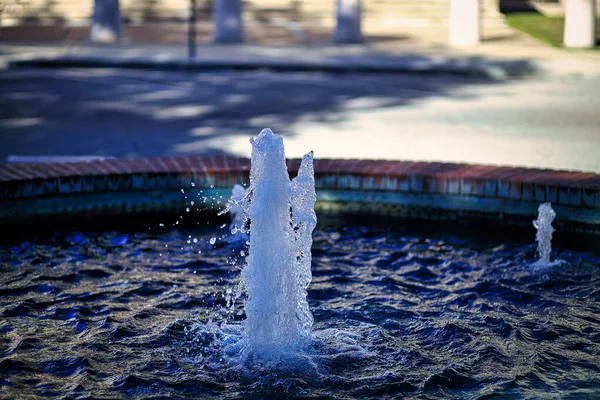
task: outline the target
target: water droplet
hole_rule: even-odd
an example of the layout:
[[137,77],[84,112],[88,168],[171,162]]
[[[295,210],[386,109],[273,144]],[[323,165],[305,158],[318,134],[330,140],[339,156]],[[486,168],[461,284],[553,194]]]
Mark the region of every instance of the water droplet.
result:
[[164,227],[164,224],[163,223],[159,223],[159,226]]
[[165,248],[169,247],[168,246],[168,244],[165,244]]
[[216,242],[216,238],[214,237],[209,240],[209,241],[211,245],[214,245]]
[[193,241],[194,243],[198,243],[198,239],[196,238],[194,238]]
[[195,187],[195,183],[193,182],[191,182],[191,186],[194,187]]
[[185,194],[185,192],[183,188],[181,190],[182,195],[183,194]]
[[187,240],[187,244],[190,244],[192,242],[189,240]]
[[211,189],[215,187],[214,185],[210,185],[210,187]]
[[193,206],[195,203],[194,201],[191,201],[190,204],[191,205]]
[[190,208],[186,208],[186,212],[190,212]]

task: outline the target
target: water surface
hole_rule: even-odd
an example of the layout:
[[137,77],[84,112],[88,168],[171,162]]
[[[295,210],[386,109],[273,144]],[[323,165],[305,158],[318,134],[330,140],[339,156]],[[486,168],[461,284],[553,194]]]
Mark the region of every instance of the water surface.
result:
[[289,397],[368,398],[600,398],[600,257],[555,248],[554,255],[567,263],[547,270],[532,269],[529,264],[534,261],[535,243],[469,239],[459,236],[372,230],[365,228],[318,229],[314,234],[312,280],[307,296],[315,319],[313,346],[274,365],[255,358],[240,360],[244,294],[229,308],[244,260],[244,246],[222,240],[226,229],[182,230],[159,233],[125,233],[121,232],[57,234],[30,242],[0,246],[0,395],[16,398],[36,395],[60,398],[270,398]]

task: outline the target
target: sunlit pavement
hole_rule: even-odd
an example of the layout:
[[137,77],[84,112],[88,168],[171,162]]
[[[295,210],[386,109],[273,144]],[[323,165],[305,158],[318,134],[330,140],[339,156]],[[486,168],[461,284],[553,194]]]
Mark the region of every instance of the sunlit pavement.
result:
[[266,126],[286,136],[286,155],[297,158],[309,150],[315,150],[315,157],[372,158],[480,163],[600,171],[600,76],[573,75],[545,76],[500,81],[483,77],[447,76],[436,74],[349,74],[246,72],[217,72],[195,73],[106,69],[22,69],[3,71],[0,77],[0,161],[11,155],[98,155],[122,157],[222,153],[250,156],[249,138]]

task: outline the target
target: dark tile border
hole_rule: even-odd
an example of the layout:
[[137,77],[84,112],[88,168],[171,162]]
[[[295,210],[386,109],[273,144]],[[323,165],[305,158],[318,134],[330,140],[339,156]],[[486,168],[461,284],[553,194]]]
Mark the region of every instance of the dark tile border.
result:
[[[439,207],[444,209],[447,199],[457,198],[475,203],[475,210],[480,203],[482,213],[499,213],[498,209],[504,202],[508,206],[501,212],[509,214],[516,204],[527,204],[526,210],[534,209],[534,205],[548,201],[569,211],[568,215],[580,223],[587,218],[586,223],[597,228],[600,224],[595,216],[600,214],[600,174],[577,172],[462,164],[348,159],[316,159],[314,164],[317,190],[331,192],[342,191],[395,193],[399,196],[412,196],[417,203],[420,195],[436,200]],[[166,191],[190,187],[193,181],[198,189],[214,187],[228,190],[235,184],[249,181],[250,159],[225,156],[178,156],[158,158],[120,159],[72,163],[41,163],[0,165],[0,219],[5,215],[40,214],[40,210],[26,209],[41,200],[77,195],[100,195],[105,194]],[[293,175],[297,172],[300,160],[288,160],[288,168]],[[363,196],[366,202],[374,202],[374,196]],[[492,211],[486,199],[496,201]],[[359,194],[353,199],[360,201]]]

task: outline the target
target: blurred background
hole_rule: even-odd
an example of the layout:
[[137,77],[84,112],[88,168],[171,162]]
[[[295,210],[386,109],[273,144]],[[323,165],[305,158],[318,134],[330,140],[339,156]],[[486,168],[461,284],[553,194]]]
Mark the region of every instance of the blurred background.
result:
[[249,138],[266,126],[285,136],[288,156],[295,157],[313,149],[317,157],[401,159],[511,165],[600,172],[600,70],[598,0],[275,0],[0,0],[0,162],[89,159],[107,157],[145,157],[187,154],[229,154],[250,156]]

